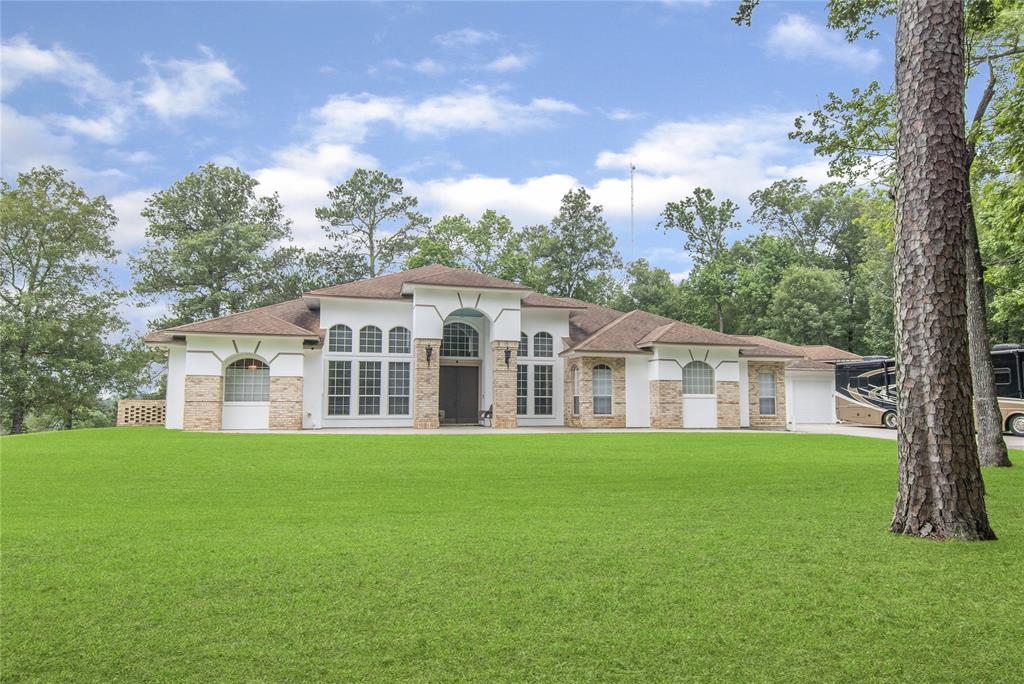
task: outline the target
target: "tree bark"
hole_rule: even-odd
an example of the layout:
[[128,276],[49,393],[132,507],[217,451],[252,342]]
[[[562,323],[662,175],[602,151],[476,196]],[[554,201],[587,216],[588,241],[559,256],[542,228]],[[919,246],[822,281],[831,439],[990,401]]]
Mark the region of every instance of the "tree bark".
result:
[[897,360],[899,483],[891,527],[892,532],[929,538],[994,539],[985,508],[984,488],[974,436],[968,352],[965,269],[967,152],[963,111],[964,67],[964,16],[962,3],[925,0],[898,0],[897,11],[896,56],[897,133],[896,238],[894,256]]
[[995,387],[995,380],[989,344],[987,313],[987,304],[984,289],[984,276],[969,181],[966,186],[967,211],[965,256],[967,279],[967,321],[971,373],[980,464],[984,466],[1003,467],[1012,467],[1003,435],[1003,423]]
[[10,422],[10,434],[22,434],[25,430],[24,422],[25,418],[25,412],[24,407],[19,403],[11,407]]

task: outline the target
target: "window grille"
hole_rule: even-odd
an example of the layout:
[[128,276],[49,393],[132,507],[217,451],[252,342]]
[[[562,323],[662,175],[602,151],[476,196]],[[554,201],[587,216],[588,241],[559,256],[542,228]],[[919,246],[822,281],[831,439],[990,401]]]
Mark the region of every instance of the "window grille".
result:
[[594,415],[611,415],[612,411],[612,369],[606,365],[601,364],[593,368],[592,377],[593,411]]
[[759,411],[761,415],[767,415],[771,416],[776,414],[776,390],[775,375],[773,371],[769,370],[758,370],[758,377],[759,401]]
[[541,332],[534,335],[534,357],[553,357],[553,338],[548,332]]
[[245,358],[234,361],[225,369],[224,378],[224,402],[269,402],[269,387],[270,383],[269,366],[261,360],[253,358]]
[[479,335],[477,331],[467,324],[460,322],[452,322],[444,325],[440,355],[446,357],[479,358]]
[[331,327],[329,331],[329,335],[328,352],[352,352],[352,331],[348,326],[339,324]]
[[410,404],[410,362],[390,362],[388,366],[388,386],[389,390],[388,413],[392,415],[408,415]]
[[580,383],[581,375],[579,366],[575,366],[572,370],[572,388],[573,392],[572,399],[572,414],[576,416],[580,415]]
[[525,365],[517,365],[517,379],[516,383],[517,393],[517,415],[526,415],[528,411],[528,388],[529,366]]
[[521,333],[520,343],[517,354],[520,358],[529,356],[529,338],[525,333]]
[[365,326],[360,331],[360,337],[359,350],[363,353],[382,353],[382,332],[377,326]]
[[707,364],[701,361],[692,361],[684,367],[682,372],[683,390],[683,395],[711,395],[715,394],[714,382],[714,370]]
[[411,333],[406,327],[395,327],[390,330],[389,335],[389,345],[388,352],[394,354],[407,354],[411,353]]
[[553,409],[553,403],[552,399],[553,391],[553,383],[552,385],[553,371],[552,366],[546,365],[538,365],[534,367],[534,415],[552,415]]
[[350,415],[351,389],[351,361],[328,361],[328,384],[327,388],[328,408],[328,416]]
[[381,361],[360,361],[359,366],[359,415],[379,415],[381,399]]

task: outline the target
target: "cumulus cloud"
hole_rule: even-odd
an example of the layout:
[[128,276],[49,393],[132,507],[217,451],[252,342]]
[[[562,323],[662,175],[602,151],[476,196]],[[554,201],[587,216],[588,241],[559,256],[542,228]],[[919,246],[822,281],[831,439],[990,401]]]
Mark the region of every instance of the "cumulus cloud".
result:
[[485,64],[481,67],[483,70],[498,73],[512,72],[525,70],[529,65],[532,60],[529,56],[520,54],[506,54],[491,61]]
[[571,103],[551,98],[535,98],[526,102],[517,102],[484,88],[472,88],[413,101],[394,97],[385,97],[368,94],[334,96],[324,105],[313,112],[313,118],[318,124],[317,136],[324,140],[360,143],[365,139],[372,125],[386,123],[411,136],[439,136],[466,131],[480,131],[503,133],[525,130],[549,125],[555,115],[581,113],[580,109]]
[[771,28],[767,41],[768,50],[789,59],[825,59],[856,68],[869,69],[877,67],[882,59],[877,49],[851,43],[835,32],[828,30],[825,26],[813,23],[802,15],[788,14]]
[[147,224],[141,213],[145,206],[145,200],[158,189],[153,188],[148,189],[139,189],[111,196],[109,200],[118,218],[118,223],[114,231],[114,243],[120,250],[129,250],[139,246],[145,241],[145,232]]
[[462,29],[454,30],[435,36],[434,40],[440,45],[447,48],[456,48],[479,45],[483,43],[496,40],[499,36],[496,32],[490,31],[483,31],[471,28],[464,28]]
[[477,176],[437,179],[419,183],[410,183],[410,190],[415,193],[423,205],[436,215],[464,213],[469,216],[476,216],[489,208],[507,214],[520,224],[546,222],[556,213],[561,199],[564,194],[579,184],[575,177],[562,174],[550,174],[520,181],[503,178]]
[[183,119],[189,117],[216,114],[226,96],[242,91],[244,87],[227,62],[216,57],[210,49],[199,45],[200,58],[196,59],[173,59],[165,61],[146,60],[150,73],[141,101],[159,117],[165,120]]

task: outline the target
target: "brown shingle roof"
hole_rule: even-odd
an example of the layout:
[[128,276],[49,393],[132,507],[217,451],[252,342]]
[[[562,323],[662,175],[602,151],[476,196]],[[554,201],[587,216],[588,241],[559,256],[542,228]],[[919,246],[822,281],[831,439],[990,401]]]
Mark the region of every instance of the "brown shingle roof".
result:
[[152,333],[144,338],[146,342],[153,344],[172,342],[175,336],[190,333],[302,337],[309,338],[319,337],[319,312],[309,309],[302,298],[198,322],[177,326]]
[[390,299],[401,299],[403,287],[406,283],[489,289],[508,289],[530,291],[529,287],[509,281],[469,271],[436,264],[422,267],[401,272],[324,288],[306,293],[310,296],[321,296]]
[[593,305],[588,304],[584,302],[570,298],[558,297],[532,292],[521,300],[522,306],[533,308],[548,308],[571,309],[584,310]]
[[805,358],[789,365],[787,368],[801,370],[825,370],[830,371],[836,369],[833,364],[828,363]]
[[651,346],[655,344],[691,344],[717,346],[744,346],[745,342],[737,337],[679,321],[672,321],[652,330],[636,344],[640,347]]
[[[763,336],[743,335],[737,335],[742,339],[757,344],[756,348],[742,351],[742,355],[752,357],[790,356],[817,362],[843,360],[857,360],[863,358],[859,355],[828,345],[794,345]],[[832,366],[819,367],[812,364],[805,364],[798,362],[790,368],[813,369],[826,369]]]
[[813,360],[820,361],[862,360],[863,356],[828,345],[807,345],[801,347],[807,357]]
[[[446,286],[491,289],[532,290],[528,286],[502,279],[466,270],[439,266],[439,271],[435,273],[429,273],[419,274],[406,278],[405,282],[415,284],[429,284]],[[414,271],[406,271],[406,276]]]

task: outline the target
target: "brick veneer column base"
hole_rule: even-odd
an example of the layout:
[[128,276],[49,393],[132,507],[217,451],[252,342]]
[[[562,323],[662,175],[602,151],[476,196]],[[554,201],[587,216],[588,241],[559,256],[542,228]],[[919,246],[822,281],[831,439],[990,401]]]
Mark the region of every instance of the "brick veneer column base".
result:
[[[491,423],[492,427],[505,429],[518,427],[516,405],[516,385],[518,341],[494,340],[491,344],[493,415]],[[505,349],[510,350],[510,355],[507,365],[505,359]]]
[[722,428],[740,428],[740,383],[736,381],[718,381],[716,385],[717,407],[717,427]]
[[[414,342],[415,364],[414,374],[415,378],[413,390],[414,418],[414,428],[433,429],[439,428],[439,359],[441,339],[427,338],[416,338]],[[425,351],[428,346],[432,346],[432,357],[428,364]]]
[[269,428],[281,430],[302,430],[303,386],[303,378],[299,376],[271,376],[270,383]]
[[[625,372],[625,360],[621,358],[603,357],[581,357],[567,363],[564,379],[565,387],[565,406],[566,424],[573,427],[590,428],[626,428]],[[608,415],[595,415],[593,411],[593,368],[599,365],[608,366],[612,371],[612,413]],[[580,415],[572,415],[572,370],[575,366],[580,368]]]
[[680,380],[650,380],[650,401],[651,427],[663,429],[668,428],[683,428],[683,420],[682,384]]
[[[748,388],[750,428],[786,428],[785,368],[783,362],[759,362],[749,361],[748,366]],[[758,374],[759,370],[771,370],[775,375],[776,403],[776,415],[761,415],[759,404],[759,389]]]
[[217,431],[221,429],[222,413],[222,376],[198,375],[185,375],[184,398],[183,431]]

